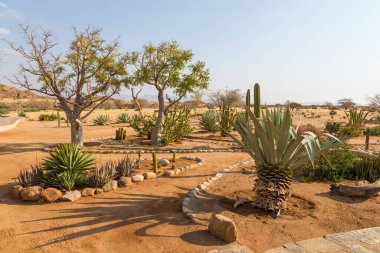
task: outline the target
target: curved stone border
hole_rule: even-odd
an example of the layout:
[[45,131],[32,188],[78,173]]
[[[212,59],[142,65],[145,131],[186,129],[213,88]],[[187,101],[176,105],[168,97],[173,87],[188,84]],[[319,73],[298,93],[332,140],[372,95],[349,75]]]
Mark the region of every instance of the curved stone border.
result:
[[21,117],[9,117],[14,119],[14,122],[6,125],[0,125],[0,132],[4,132],[15,128],[18,124],[21,121],[25,119]]
[[249,164],[250,163],[254,161],[252,160],[253,159],[249,160],[237,163],[237,164],[225,167],[224,169],[216,173],[216,174],[197,186],[192,190],[188,192],[186,197],[183,199],[182,204],[182,212],[189,218],[193,221],[196,222],[197,217],[196,216],[194,211],[190,209],[190,204],[193,198],[199,198],[199,196],[198,195],[208,187],[215,181],[220,179],[224,174],[232,169],[236,168],[240,166]]
[[170,177],[181,173],[188,170],[195,168],[195,167],[203,165],[205,161],[204,160],[204,159],[199,158],[195,157],[191,157],[187,156],[188,157],[181,157],[178,159],[183,159],[196,161],[196,163],[194,164],[182,167],[176,168],[172,170],[165,170],[164,175],[168,177]]

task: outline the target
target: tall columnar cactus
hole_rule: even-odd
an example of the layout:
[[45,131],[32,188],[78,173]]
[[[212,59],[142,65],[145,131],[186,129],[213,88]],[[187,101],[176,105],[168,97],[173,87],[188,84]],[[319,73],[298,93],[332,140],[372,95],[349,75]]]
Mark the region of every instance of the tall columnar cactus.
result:
[[60,113],[58,110],[57,114],[58,126],[59,128],[61,124],[60,125],[61,121]]
[[[246,98],[246,108],[250,109],[251,100],[250,97],[250,89],[247,89]],[[247,109],[245,114],[246,122],[249,122],[249,114]]]
[[137,169],[140,169],[141,163],[141,151],[139,151],[138,154],[137,165]]
[[173,155],[172,162],[176,162],[176,152],[173,152]]
[[257,82],[254,86],[254,113],[257,118],[260,118],[261,107],[260,94],[260,86]]
[[126,138],[126,130],[122,129],[124,128],[120,128],[116,130],[116,135],[115,139],[118,140],[125,140]]
[[157,156],[155,152],[153,152],[152,155],[153,166],[153,170],[157,175],[158,171],[158,163]]

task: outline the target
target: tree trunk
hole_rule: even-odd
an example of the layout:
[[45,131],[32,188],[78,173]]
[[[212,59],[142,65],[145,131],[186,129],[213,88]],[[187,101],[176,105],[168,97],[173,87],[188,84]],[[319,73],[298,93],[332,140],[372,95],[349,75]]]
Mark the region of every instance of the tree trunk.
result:
[[268,167],[262,167],[258,168],[258,177],[256,181],[254,189],[256,196],[252,204],[252,206],[269,211],[275,212],[278,216],[282,209],[286,208],[286,202],[287,198],[291,195],[291,173],[284,169],[285,168]]
[[157,118],[154,129],[153,129],[151,138],[151,142],[153,146],[160,146],[158,145],[162,143],[162,136],[161,138],[163,123],[165,119],[164,111],[165,111],[164,99],[164,95],[163,91],[159,91],[158,95],[158,99],[159,107]]
[[354,186],[342,184],[331,184],[330,190],[334,193],[340,195],[352,197],[368,197],[372,196],[377,195],[380,193],[380,180],[378,180],[378,183],[374,182],[376,183],[360,186]]
[[78,120],[80,119],[76,119],[74,120],[70,120],[71,128],[71,142],[72,144],[76,144],[79,146],[83,146],[83,134],[82,123]]

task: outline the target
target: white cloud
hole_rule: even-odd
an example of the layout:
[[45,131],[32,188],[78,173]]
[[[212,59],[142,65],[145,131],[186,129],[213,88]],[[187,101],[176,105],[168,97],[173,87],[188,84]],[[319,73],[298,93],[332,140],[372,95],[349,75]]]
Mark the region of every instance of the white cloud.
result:
[[6,29],[7,28],[0,27],[0,34],[7,35],[10,33],[10,30]]
[[0,3],[0,18],[18,19],[21,19],[22,14],[17,11],[17,10],[9,8],[5,3],[1,2]]
[[7,5],[5,3],[1,2],[0,3],[0,8],[7,8]]

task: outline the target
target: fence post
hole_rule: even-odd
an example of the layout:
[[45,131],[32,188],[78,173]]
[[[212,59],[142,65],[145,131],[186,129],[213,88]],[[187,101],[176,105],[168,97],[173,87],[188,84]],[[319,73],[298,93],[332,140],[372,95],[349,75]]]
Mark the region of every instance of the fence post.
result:
[[365,150],[368,150],[369,148],[369,142],[370,132],[368,128],[364,131],[365,137]]

